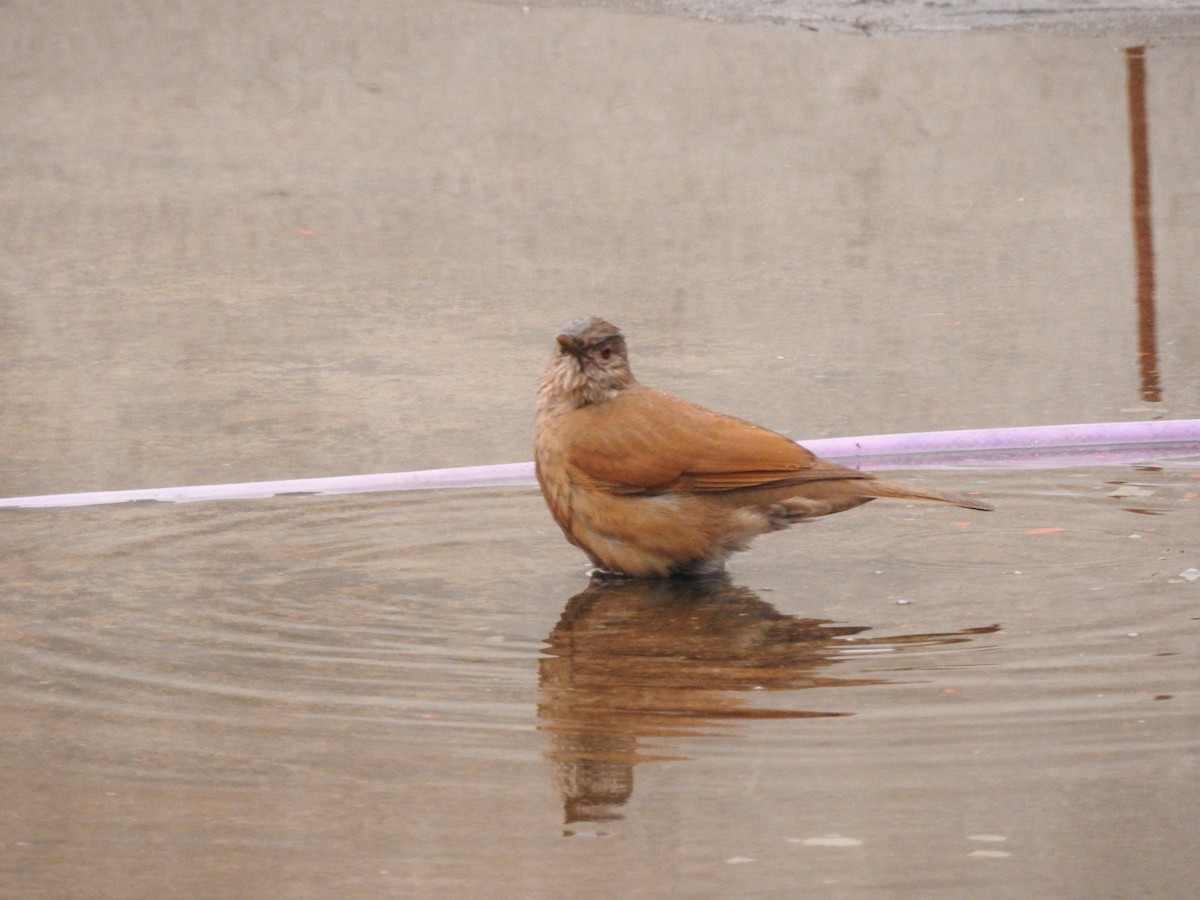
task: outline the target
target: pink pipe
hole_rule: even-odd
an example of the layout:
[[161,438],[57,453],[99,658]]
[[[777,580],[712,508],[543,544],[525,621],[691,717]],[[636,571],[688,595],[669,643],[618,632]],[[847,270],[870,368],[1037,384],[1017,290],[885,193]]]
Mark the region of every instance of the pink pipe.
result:
[[[896,434],[809,440],[801,443],[819,455],[852,466],[876,469],[906,469],[930,467],[1044,468],[1122,464],[1200,455],[1200,419],[1183,420],[1103,423]],[[330,494],[430,489],[529,486],[535,483],[532,462],[436,469],[410,472],[149,489],[46,495],[0,499],[0,508],[40,508],[109,504],[145,500],[188,502],[208,500],[258,499],[293,493]]]
[[1080,424],[896,434],[806,441],[804,445],[819,455],[853,466],[862,462],[876,468],[914,468],[960,466],[1020,468],[1051,468],[1074,465],[1101,465],[1200,455],[1200,419]]

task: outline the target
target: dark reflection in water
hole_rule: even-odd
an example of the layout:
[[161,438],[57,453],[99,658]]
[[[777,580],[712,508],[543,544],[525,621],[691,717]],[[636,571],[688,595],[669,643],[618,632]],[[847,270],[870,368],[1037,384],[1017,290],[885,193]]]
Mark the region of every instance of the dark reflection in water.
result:
[[551,735],[550,757],[564,802],[566,824],[620,818],[618,810],[633,794],[633,765],[648,761],[683,758],[663,746],[671,738],[703,734],[731,720],[827,717],[853,715],[849,712],[770,708],[753,705],[738,693],[887,683],[880,678],[835,678],[828,670],[853,640],[853,646],[956,643],[999,630],[998,624],[948,633],[853,639],[870,626],[838,625],[826,620],[784,615],[750,589],[721,576],[704,579],[623,580],[595,577],[587,589],[570,599],[558,623],[547,639],[546,655],[540,663],[540,727]]

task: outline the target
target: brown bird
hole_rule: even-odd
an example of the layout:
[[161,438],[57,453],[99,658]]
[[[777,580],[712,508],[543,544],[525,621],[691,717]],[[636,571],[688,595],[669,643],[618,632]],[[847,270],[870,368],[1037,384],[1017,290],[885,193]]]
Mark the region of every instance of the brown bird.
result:
[[535,433],[535,471],[547,504],[566,537],[602,569],[635,577],[719,572],[730,554],[747,548],[752,537],[807,519],[847,510],[877,498],[932,500],[983,511],[993,507],[971,498],[912,488],[821,459],[783,434],[640,385],[631,373],[624,336],[618,328],[597,316],[571,321],[557,337],[557,347],[539,383]]

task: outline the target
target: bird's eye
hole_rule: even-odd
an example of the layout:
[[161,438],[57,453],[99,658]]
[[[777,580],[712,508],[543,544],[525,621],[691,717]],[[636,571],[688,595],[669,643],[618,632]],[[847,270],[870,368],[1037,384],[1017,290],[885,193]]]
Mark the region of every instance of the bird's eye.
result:
[[611,346],[605,346],[600,349],[599,354],[600,358],[604,360],[610,360],[613,354],[613,350]]

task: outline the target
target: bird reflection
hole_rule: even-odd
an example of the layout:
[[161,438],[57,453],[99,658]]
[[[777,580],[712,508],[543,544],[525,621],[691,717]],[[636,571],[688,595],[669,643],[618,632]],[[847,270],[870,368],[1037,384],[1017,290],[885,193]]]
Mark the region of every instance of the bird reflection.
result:
[[[621,818],[618,810],[633,794],[633,765],[648,761],[685,758],[669,751],[671,738],[718,733],[737,720],[842,716],[852,713],[787,709],[752,704],[748,693],[887,683],[880,678],[834,678],[828,671],[850,639],[870,626],[835,625],[831,621],[783,615],[749,588],[732,584],[726,575],[697,579],[633,580],[595,576],[587,588],[569,600],[559,622],[548,637],[539,673],[541,729],[549,733],[557,786],[564,799],[566,824]],[[963,642],[972,635],[999,630],[997,625],[951,633],[855,639],[852,646]]]

